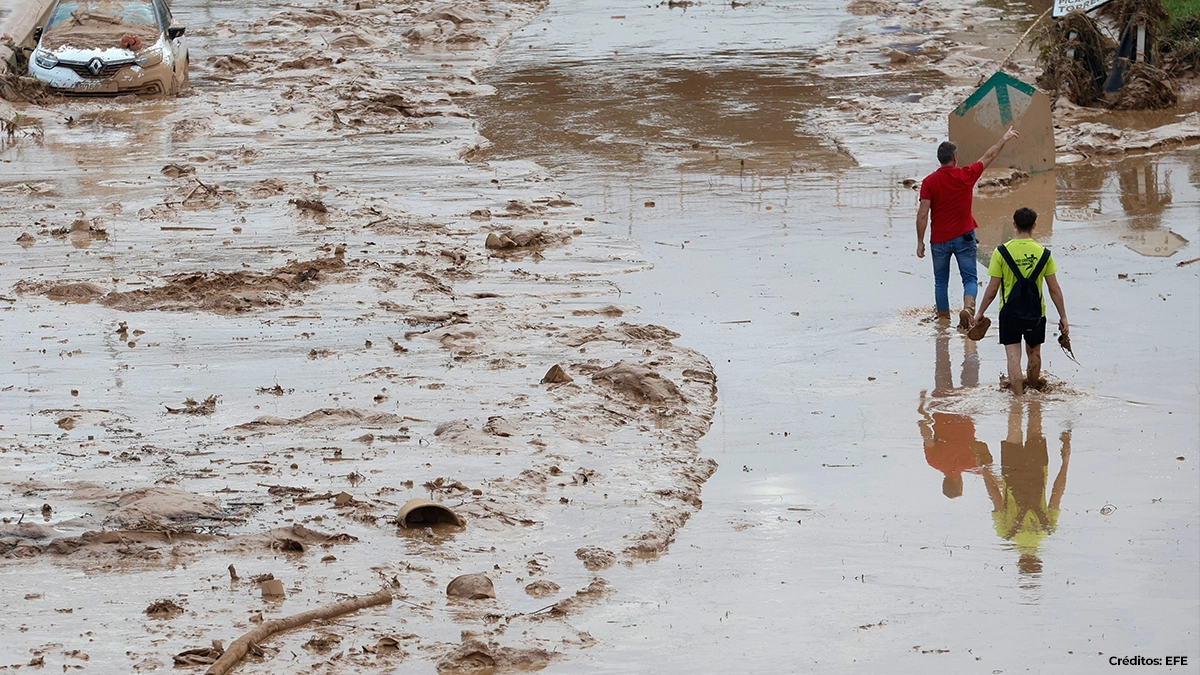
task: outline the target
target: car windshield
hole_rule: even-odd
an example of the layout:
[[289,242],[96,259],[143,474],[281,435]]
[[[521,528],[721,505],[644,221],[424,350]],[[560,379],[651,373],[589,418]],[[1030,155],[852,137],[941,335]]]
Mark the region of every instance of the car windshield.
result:
[[136,0],[123,1],[119,0],[69,0],[58,4],[46,25],[47,29],[54,27],[63,27],[71,25],[129,23],[157,27],[154,7],[152,3]]

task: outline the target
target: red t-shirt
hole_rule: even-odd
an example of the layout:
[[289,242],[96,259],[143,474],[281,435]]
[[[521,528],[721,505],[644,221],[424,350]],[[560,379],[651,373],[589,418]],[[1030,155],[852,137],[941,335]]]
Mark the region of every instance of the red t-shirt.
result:
[[975,229],[977,225],[971,211],[974,185],[980,177],[984,167],[979,161],[965,167],[943,166],[925,178],[921,185],[920,200],[930,200],[931,244],[942,243],[958,237]]

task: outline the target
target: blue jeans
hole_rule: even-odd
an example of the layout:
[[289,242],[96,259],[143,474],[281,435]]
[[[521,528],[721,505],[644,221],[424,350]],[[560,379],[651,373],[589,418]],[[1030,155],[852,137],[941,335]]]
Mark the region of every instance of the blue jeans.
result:
[[946,242],[931,244],[931,252],[935,281],[935,299],[937,312],[948,312],[950,307],[948,293],[950,270],[950,261],[952,256],[956,258],[964,289],[964,295],[977,296],[978,289],[976,256],[978,243],[973,231]]

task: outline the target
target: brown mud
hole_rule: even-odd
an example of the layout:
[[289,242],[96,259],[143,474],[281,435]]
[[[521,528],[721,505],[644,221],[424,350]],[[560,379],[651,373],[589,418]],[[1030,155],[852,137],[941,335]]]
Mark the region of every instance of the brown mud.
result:
[[[1048,379],[1065,387],[1029,395],[1053,432],[1069,423],[1095,460],[1075,463],[1060,529],[1039,552],[1038,573],[1014,572],[1017,550],[991,530],[983,473],[967,471],[964,500],[946,501],[921,453],[924,414],[970,416],[993,446],[1012,416],[992,380],[995,344],[970,347],[912,305],[929,294],[927,261],[911,259],[913,189],[950,110],[998,60],[1041,7],[878,2],[813,6],[801,20],[781,6],[644,7],[633,19],[605,4],[466,3],[382,2],[251,6],[175,2],[193,37],[193,94],[167,102],[78,102],[38,110],[46,137],[18,136],[3,148],[6,252],[0,267],[0,316],[13,362],[0,385],[7,555],[3,600],[14,606],[1,662],[141,671],[167,670],[175,654],[203,664],[257,624],[390,587],[394,603],[272,638],[238,672],[501,672],[562,666],[576,672],[751,670],[926,671],[1033,665],[1025,655],[1044,648],[1054,666],[1085,668],[1084,652],[1179,648],[1166,628],[1145,639],[1110,617],[1114,596],[1143,624],[1195,627],[1188,585],[1152,608],[1113,583],[1133,572],[1164,581],[1193,566],[1194,434],[1178,421],[1195,399],[1193,334],[1167,369],[1130,327],[1195,319],[1194,271],[1149,256],[1195,257],[1195,136],[1186,110],[1140,127],[1111,118],[1061,129],[1078,166],[1048,177],[1001,176],[977,199],[986,253],[1002,240],[1014,200],[1049,199],[1040,231],[1086,282],[1071,286],[1078,348],[1111,369],[1076,371],[1047,355]],[[1093,505],[1110,497],[1166,535],[1121,551],[1113,575],[1097,575],[1089,564],[1146,529],[1130,520],[1100,520]],[[449,506],[465,523],[399,528],[397,509],[416,496]],[[178,514],[147,502],[120,518],[120,494],[163,489],[192,509]],[[496,597],[446,598],[451,579],[484,573]],[[554,46],[564,23],[586,34],[559,63]],[[533,58],[536,68],[487,71],[503,44],[509,62]],[[81,219],[92,224],[78,243],[51,235]],[[183,608],[164,619],[143,612],[162,598]],[[740,52],[727,24],[742,28],[756,46]],[[962,386],[946,385],[952,343]],[[641,46],[608,40],[649,29]],[[679,30],[693,19],[722,30]],[[81,474],[102,487],[79,492]],[[1030,76],[1032,57],[1013,66]]]
[[[2,259],[5,341],[18,358],[11,373],[49,373],[47,359],[69,359],[52,371],[71,385],[5,386],[0,433],[6,502],[0,548],[26,635],[3,649],[3,662],[69,666],[75,653],[108,672],[213,663],[235,636],[261,623],[388,584],[400,602],[339,618],[331,631],[281,633],[251,652],[239,673],[318,668],[367,672],[406,660],[440,672],[536,670],[595,644],[570,621],[614,591],[592,574],[666,554],[678,530],[700,506],[699,489],[716,467],[696,450],[714,412],[715,379],[705,356],[672,343],[678,333],[637,323],[611,278],[644,267],[628,239],[601,233],[538,167],[484,169],[461,162],[479,143],[458,101],[491,92],[474,79],[508,34],[536,16],[542,3],[364,2],[301,7],[174,4],[192,42],[192,92],[169,101],[50,101],[21,89],[11,98],[49,105],[19,109],[49,129],[47,139],[10,132],[2,149],[9,253]],[[463,523],[399,527],[396,510],[412,497],[428,497],[454,510]],[[449,580],[480,569],[496,582],[479,607],[446,601]],[[103,644],[57,638],[69,602],[68,622],[110,625]],[[51,588],[54,575],[90,574],[98,586],[86,602]],[[38,334],[46,329],[62,349],[43,352]],[[537,381],[553,364],[560,370],[548,385]],[[292,651],[304,664],[278,665]]]
[[[613,566],[602,573],[619,592],[584,623],[598,644],[571,669],[587,673],[633,672],[650,662],[661,672],[1093,672],[1118,652],[1189,651],[1200,591],[1189,570],[1197,564],[1195,430],[1198,296],[1193,260],[1200,245],[1195,103],[1164,113],[1090,113],[1094,127],[1063,117],[1058,140],[1090,147],[1049,172],[1024,177],[993,171],[975,199],[982,275],[994,247],[1011,237],[1012,212],[1030,204],[1039,214],[1037,236],[1054,251],[1069,307],[1077,365],[1051,344],[1042,350],[1045,391],[1030,390],[1018,409],[999,384],[1005,356],[994,335],[976,344],[933,315],[930,263],[913,255],[916,185],[933,170],[949,112],[995,68],[1045,5],[930,3],[854,3],[863,18],[824,23],[828,6],[807,4],[803,23],[779,5],[616,8],[563,2],[513,38],[496,67],[483,74],[497,95],[468,102],[490,144],[471,157],[492,164],[533,161],[556,168],[559,185],[602,224],[641,243],[654,268],[621,281],[627,299],[711,358],[721,391],[712,427],[700,444],[721,466],[703,486],[703,505],[678,532],[669,555],[646,566]],[[1043,494],[1050,525],[1016,529],[996,499]],[[1010,68],[1028,82],[1039,71],[1032,53],[1019,49]],[[1047,463],[1023,474],[1016,447],[1040,453],[1044,443]]]

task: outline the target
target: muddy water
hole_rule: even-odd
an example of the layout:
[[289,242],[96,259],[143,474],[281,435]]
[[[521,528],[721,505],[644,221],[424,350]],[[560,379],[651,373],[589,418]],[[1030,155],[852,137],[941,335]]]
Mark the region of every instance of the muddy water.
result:
[[[719,378],[718,414],[700,449],[721,465],[704,487],[704,504],[664,559],[613,574],[620,591],[586,624],[599,642],[578,672],[622,673],[653,662],[657,672],[1099,672],[1111,656],[1187,654],[1189,664],[1172,672],[1196,672],[1200,549],[1197,469],[1200,345],[1200,153],[1194,149],[1071,166],[976,200],[985,263],[993,248],[1011,235],[1006,220],[1018,205],[1040,210],[1039,235],[1056,253],[1079,364],[1069,360],[1048,338],[1044,369],[1054,388],[1014,406],[997,384],[1005,360],[993,334],[976,345],[930,318],[932,270],[912,252],[916,194],[901,183],[932,171],[936,138],[879,128],[843,130],[861,153],[859,167],[806,123],[806,111],[861,94],[902,99],[939,77],[819,76],[798,67],[830,37],[772,6],[668,8],[560,1],[512,41],[486,79],[499,93],[472,105],[492,146],[482,156],[492,163],[528,158],[554,168],[558,183],[616,233],[629,233],[655,267],[619,282],[648,315],[683,332],[679,341],[709,355]],[[746,25],[804,25],[777,43],[742,39]],[[887,136],[888,153],[871,152],[874,132]],[[1043,523],[1014,525],[1023,506]]]
[[[461,160],[481,139],[456,101],[488,92],[472,79],[507,35],[541,9],[529,3],[482,3],[449,9],[422,2],[250,6],[231,3],[175,3],[174,12],[190,28],[193,94],[169,101],[70,101],[20,110],[41,124],[3,141],[0,337],[8,363],[0,383],[2,602],[21,608],[0,622],[3,665],[84,666],[103,673],[170,669],[173,654],[237,637],[255,624],[388,586],[398,594],[392,606],[283,636],[240,672],[454,671],[486,656],[502,669],[543,667],[595,644],[573,621],[612,592],[605,570],[661,554],[698,504],[697,493],[714,466],[699,457],[694,441],[707,431],[714,401],[711,368],[703,354],[670,344],[675,332],[642,324],[611,278],[648,266],[628,237],[604,231],[537,164],[516,162],[490,167]],[[463,530],[397,528],[396,509],[414,496],[446,502],[467,519]],[[445,588],[459,573],[490,573],[497,599],[448,602]],[[286,600],[264,600],[251,578],[266,573],[285,583]],[[489,232],[533,243],[499,251],[484,248]],[[152,618],[142,610],[165,597],[183,610]],[[574,382],[540,383],[552,365],[562,365]],[[401,649],[376,655],[373,646],[387,636]]]

